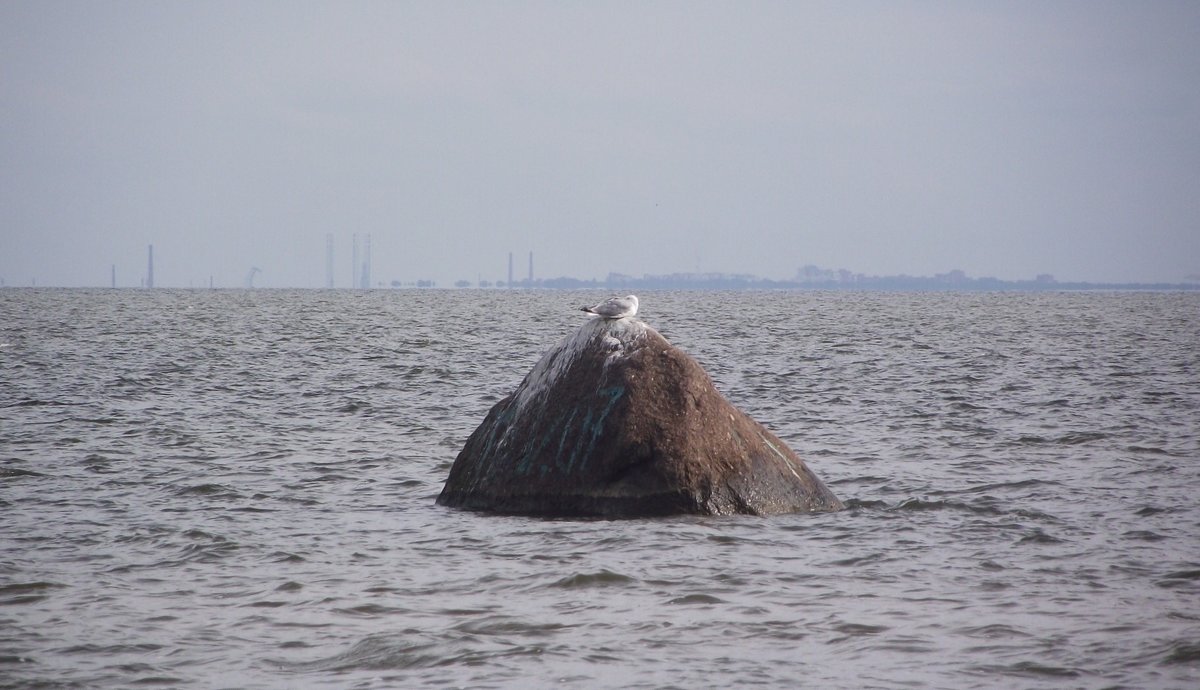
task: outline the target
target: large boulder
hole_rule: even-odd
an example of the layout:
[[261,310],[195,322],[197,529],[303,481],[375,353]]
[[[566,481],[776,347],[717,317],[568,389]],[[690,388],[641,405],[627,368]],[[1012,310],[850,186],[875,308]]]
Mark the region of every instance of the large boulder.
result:
[[641,320],[592,318],[542,358],[515,391],[495,405],[458,454],[437,503],[442,505],[513,514],[622,517],[680,514],[769,514],[841,510],[844,506],[781,440],[723,398],[701,366]]

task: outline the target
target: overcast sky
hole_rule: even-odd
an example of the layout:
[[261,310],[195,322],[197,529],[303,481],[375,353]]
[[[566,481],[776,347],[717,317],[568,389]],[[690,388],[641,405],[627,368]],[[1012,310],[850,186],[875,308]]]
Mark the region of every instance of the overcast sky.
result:
[[1016,280],[1050,272],[1060,280],[1176,282],[1200,271],[1200,10],[1198,2],[298,2],[76,2],[0,1],[0,277],[6,285],[108,285],[113,264],[119,286],[140,285],[152,242],[159,286],[240,286],[252,265],[261,268],[258,286],[324,286],[326,233],[335,236],[335,285],[350,286],[352,234],[372,235],[374,281],[505,279],[510,250],[521,278],[532,250],[537,277],[717,271],[789,279],[806,263],[873,274],[929,275],[950,270]]

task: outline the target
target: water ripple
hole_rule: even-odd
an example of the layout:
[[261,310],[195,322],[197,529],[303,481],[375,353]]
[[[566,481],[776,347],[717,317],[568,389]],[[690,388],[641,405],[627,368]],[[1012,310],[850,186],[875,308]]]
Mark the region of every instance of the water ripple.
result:
[[618,521],[505,518],[443,509],[433,501],[461,444],[495,402],[512,391],[539,356],[580,322],[575,306],[592,295],[533,291],[0,291],[0,447],[0,685],[51,687],[209,686],[218,687],[792,687],[1200,687],[1200,618],[1193,609],[1200,583],[1200,511],[1194,493],[1200,482],[1200,296],[1189,294],[652,293],[643,296],[644,317],[704,364],[719,390],[793,446],[848,505],[838,514]]

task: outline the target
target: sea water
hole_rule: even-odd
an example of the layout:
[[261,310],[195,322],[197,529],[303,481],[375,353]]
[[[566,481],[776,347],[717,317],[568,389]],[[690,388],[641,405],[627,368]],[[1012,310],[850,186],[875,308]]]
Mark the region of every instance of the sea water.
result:
[[641,294],[641,318],[700,361],[724,395],[787,442],[849,507],[836,514],[608,520],[557,520],[494,516],[438,507],[434,501],[465,438],[546,352],[588,318],[577,309],[607,295],[550,291],[245,291],[0,289],[0,687],[497,687],[1200,688],[1200,293],[1090,293],[661,292]]

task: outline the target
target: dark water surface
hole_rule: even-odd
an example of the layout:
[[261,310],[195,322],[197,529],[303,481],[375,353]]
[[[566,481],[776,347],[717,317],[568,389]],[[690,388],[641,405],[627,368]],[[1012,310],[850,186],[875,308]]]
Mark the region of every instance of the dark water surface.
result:
[[459,448],[487,410],[584,317],[573,309],[598,293],[426,291],[116,291],[0,289],[0,686],[11,687],[639,687],[1200,688],[1200,294],[643,293],[643,318],[702,362],[728,397],[787,441],[851,508],[838,514],[575,522],[488,516],[438,507],[433,502]]

